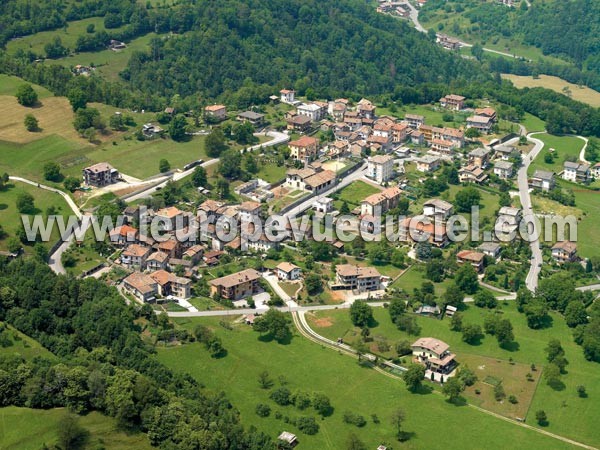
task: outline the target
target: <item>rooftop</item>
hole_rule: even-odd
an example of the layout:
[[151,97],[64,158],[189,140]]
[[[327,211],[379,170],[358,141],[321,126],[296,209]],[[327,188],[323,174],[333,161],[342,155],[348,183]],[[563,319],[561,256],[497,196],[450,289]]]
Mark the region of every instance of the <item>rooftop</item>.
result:
[[357,276],[355,277],[362,278],[379,277],[381,276],[377,269],[373,267],[365,267],[357,266],[349,264],[344,264],[336,266],[336,273],[343,277]]
[[236,273],[212,280],[209,283],[214,286],[218,286],[222,287],[227,288],[233,287],[246,282],[253,281],[257,280],[261,278],[261,274],[257,271],[253,269],[247,269]]
[[412,347],[417,347],[424,348],[433,352],[439,355],[443,354],[445,352],[449,349],[449,345],[442,341],[438,339],[430,337],[424,337],[419,339],[412,344]]

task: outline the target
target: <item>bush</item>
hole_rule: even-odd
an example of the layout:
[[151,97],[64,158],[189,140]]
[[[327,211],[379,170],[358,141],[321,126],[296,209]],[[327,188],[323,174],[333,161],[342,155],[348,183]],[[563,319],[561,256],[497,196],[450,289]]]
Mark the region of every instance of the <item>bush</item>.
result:
[[267,417],[270,415],[271,409],[269,405],[260,403],[258,405],[257,403],[255,410],[256,414],[260,417]]
[[34,132],[39,130],[39,123],[35,116],[31,114],[27,114],[25,117],[24,121],[24,125],[28,132]]
[[24,106],[29,107],[34,106],[38,101],[38,96],[31,84],[23,84],[18,88],[16,92],[16,96],[18,103]]
[[271,393],[270,398],[278,404],[282,406],[290,405],[291,401],[290,399],[291,395],[290,390],[284,387],[281,387],[276,389]]
[[296,420],[296,425],[301,432],[308,435],[313,435],[317,434],[319,430],[319,426],[313,417],[301,417]]
[[515,395],[511,395],[508,397],[508,401],[512,404],[517,404],[518,402],[518,400]]
[[343,419],[345,423],[352,424],[358,427],[362,427],[366,425],[366,420],[362,415],[356,414],[350,411],[346,411],[343,416]]

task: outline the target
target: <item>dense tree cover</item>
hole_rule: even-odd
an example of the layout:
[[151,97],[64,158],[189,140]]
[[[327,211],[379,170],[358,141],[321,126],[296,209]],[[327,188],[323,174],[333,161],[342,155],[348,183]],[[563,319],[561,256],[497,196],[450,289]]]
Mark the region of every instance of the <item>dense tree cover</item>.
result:
[[[0,318],[36,340],[56,355],[55,359],[36,358],[26,361],[18,355],[3,355],[0,359],[0,384],[3,388],[0,406],[15,405],[36,408],[67,407],[78,414],[94,409],[117,418],[121,426],[138,428],[147,433],[151,443],[164,448],[262,449],[273,445],[269,437],[251,430],[245,432],[239,423],[238,413],[222,395],[215,395],[202,391],[192,377],[175,374],[152,357],[152,349],[144,344],[134,321],[143,312],[125,304],[116,290],[94,279],[79,280],[53,274],[49,268],[35,259],[22,259],[7,263],[6,259],[0,259]],[[145,317],[156,320],[150,311]]]
[[154,91],[168,98],[176,93],[184,97],[195,95],[211,98],[221,97],[240,107],[264,101],[273,91],[273,87],[293,87],[303,96],[309,87],[321,98],[357,93],[367,95],[393,91],[396,85],[412,85],[424,82],[444,82],[457,77],[474,78],[479,72],[468,62],[462,61],[438,48],[406,24],[388,17],[376,14],[372,6],[357,0],[344,0],[340,2],[257,0],[251,5],[237,0],[210,1],[186,8],[184,19],[193,20],[193,31],[182,36],[152,40],[150,52],[134,54],[123,76],[144,91]]

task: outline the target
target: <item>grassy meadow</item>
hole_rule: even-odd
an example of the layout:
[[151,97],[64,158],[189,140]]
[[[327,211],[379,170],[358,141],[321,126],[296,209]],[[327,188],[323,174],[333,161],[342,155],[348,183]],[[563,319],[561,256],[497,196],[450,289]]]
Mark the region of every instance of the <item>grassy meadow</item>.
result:
[[[402,381],[387,377],[373,370],[359,366],[355,360],[309,341],[297,335],[286,345],[266,341],[244,324],[235,324],[230,331],[219,325],[219,319],[178,319],[177,324],[192,329],[198,323],[209,325],[222,340],[227,352],[225,357],[212,359],[202,345],[196,344],[158,349],[158,359],[173,369],[189,373],[211,390],[224,391],[240,411],[242,423],[252,425],[274,437],[284,430],[295,432],[303,448],[336,449],[346,448],[346,441],[350,433],[355,433],[370,449],[384,443],[395,448],[419,449],[440,447],[440,436],[453,436],[443,444],[445,448],[469,448],[475,440],[490,449],[507,447],[557,449],[570,447],[564,443],[487,415],[468,407],[455,406],[446,402],[442,396],[433,394],[412,394],[407,391]],[[318,434],[311,436],[300,433],[296,427],[274,417],[276,412],[288,417],[317,416],[311,409],[301,411],[292,406],[280,407],[269,399],[269,391],[259,387],[257,375],[266,370],[274,382],[273,390],[281,384],[281,376],[289,390],[318,391],[325,393],[331,400],[334,411],[332,415],[316,421],[320,427]],[[412,436],[410,440],[400,445],[395,439],[395,433],[390,421],[392,414],[398,408],[405,410],[407,419],[402,428]],[[343,415],[347,410],[365,416],[367,424],[360,428],[344,423]],[[265,419],[256,416],[255,409],[257,403],[267,403],[271,408],[271,415]],[[437,432],[430,432],[433,422]],[[376,416],[378,423],[373,422],[372,415]]]

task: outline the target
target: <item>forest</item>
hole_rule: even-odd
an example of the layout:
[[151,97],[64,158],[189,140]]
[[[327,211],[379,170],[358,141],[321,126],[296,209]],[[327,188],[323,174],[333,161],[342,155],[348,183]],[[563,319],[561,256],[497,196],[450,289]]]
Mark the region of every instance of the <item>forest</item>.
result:
[[83,280],[56,275],[38,258],[19,259],[9,263],[5,258],[0,258],[0,318],[39,342],[57,357],[50,359],[41,357],[25,360],[19,354],[4,353],[0,358],[0,406],[14,405],[35,408],[67,407],[71,411],[79,414],[94,410],[116,418],[122,428],[146,432],[151,444],[167,449],[185,449],[192,448],[261,450],[273,446],[271,438],[253,429],[246,430],[240,425],[238,412],[223,395],[207,392],[191,377],[174,373],[154,359],[152,347],[147,346],[140,337],[139,319],[155,321],[158,327],[169,328],[168,318],[154,315],[152,309],[127,306],[116,289],[91,278]]

